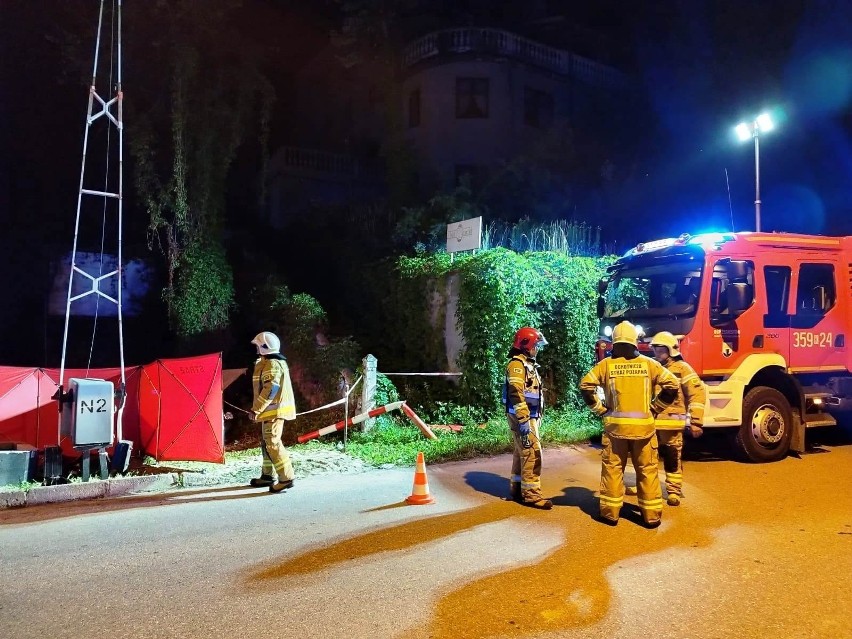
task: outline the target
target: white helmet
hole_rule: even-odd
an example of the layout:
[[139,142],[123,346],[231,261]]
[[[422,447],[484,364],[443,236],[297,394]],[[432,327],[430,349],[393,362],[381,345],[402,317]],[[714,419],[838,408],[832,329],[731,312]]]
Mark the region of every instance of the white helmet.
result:
[[613,344],[622,343],[626,343],[637,347],[638,337],[638,333],[636,327],[631,323],[627,321],[623,321],[614,327],[612,335],[612,340]]
[[260,355],[276,354],[280,352],[280,339],[273,333],[265,331],[255,336],[251,343],[256,346]]
[[650,343],[651,347],[656,346],[667,347],[671,357],[675,357],[680,356],[679,345],[678,339],[671,333],[667,331],[663,331],[656,334],[652,339]]

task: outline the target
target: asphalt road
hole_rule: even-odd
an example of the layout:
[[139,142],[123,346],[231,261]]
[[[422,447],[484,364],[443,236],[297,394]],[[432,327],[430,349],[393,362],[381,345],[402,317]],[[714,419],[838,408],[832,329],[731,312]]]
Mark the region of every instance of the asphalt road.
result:
[[664,511],[663,525],[655,531],[641,527],[631,512],[613,529],[594,521],[600,452],[591,446],[545,451],[545,492],[554,497],[555,509],[542,513],[503,500],[510,461],[507,456],[427,467],[429,486],[438,503],[425,506],[404,505],[412,489],[413,468],[306,478],[285,494],[235,487],[38,506],[0,512],[0,635],[3,639],[106,637],[285,637],[437,639],[509,637],[852,638],[852,438],[832,435],[818,452],[768,465],[749,465],[718,458],[712,447],[701,446],[686,464],[684,504]]

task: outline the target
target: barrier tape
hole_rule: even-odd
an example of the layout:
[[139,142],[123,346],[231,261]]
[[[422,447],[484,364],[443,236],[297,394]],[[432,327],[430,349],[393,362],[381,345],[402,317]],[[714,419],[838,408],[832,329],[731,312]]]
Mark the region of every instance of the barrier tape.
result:
[[367,419],[380,415],[392,410],[397,410],[401,408],[405,415],[409,417],[427,438],[434,440],[438,438],[428,425],[427,426],[404,401],[397,401],[371,410],[367,412],[354,416],[348,420],[344,420],[318,430],[303,434],[297,437],[298,443],[304,443],[312,439],[339,431],[349,426],[362,422]]
[[403,401],[397,401],[371,410],[352,417],[347,420],[343,420],[329,426],[298,436],[297,441],[301,443],[317,438],[321,436],[342,430],[346,427],[359,423],[369,418],[383,414],[391,410],[399,409],[404,403]]
[[415,423],[424,435],[429,439],[436,440],[437,437],[428,425],[427,426],[418,415],[405,403],[403,403],[402,408],[403,412]]
[[[348,399],[348,392],[346,396],[328,404],[302,412],[296,413],[297,417],[345,403]],[[223,403],[251,416],[252,411],[238,407],[224,400]],[[364,376],[360,376],[349,389],[349,393],[351,393],[362,379]]]
[[421,373],[417,373],[413,372],[409,373],[401,372],[403,373],[378,373],[385,376],[463,376],[463,373],[459,372],[455,373],[451,372],[442,373],[444,372]]
[[[341,404],[345,403],[348,398],[342,398],[335,401],[320,407],[319,407],[295,414],[298,416],[304,415],[313,412],[321,410]],[[241,408],[234,405],[227,401],[223,400],[223,403],[248,415],[252,415],[252,411]]]

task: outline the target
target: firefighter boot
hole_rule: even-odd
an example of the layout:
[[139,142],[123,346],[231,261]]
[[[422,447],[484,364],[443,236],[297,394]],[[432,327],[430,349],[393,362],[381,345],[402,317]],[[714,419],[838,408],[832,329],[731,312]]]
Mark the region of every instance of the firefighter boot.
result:
[[534,508],[544,510],[550,510],[552,507],[552,501],[548,499],[540,499],[536,501],[524,502],[524,505]]
[[670,506],[676,506],[680,505],[681,498],[682,497],[674,493],[669,493],[667,497],[666,503]]
[[250,481],[250,487],[266,487],[270,486],[274,483],[274,479],[271,475],[261,474],[260,478],[252,478]]
[[269,491],[272,493],[279,493],[287,489],[291,488],[294,484],[294,480],[279,480],[273,484],[269,485]]
[[523,501],[520,483],[512,482],[510,486],[509,500],[520,503]]

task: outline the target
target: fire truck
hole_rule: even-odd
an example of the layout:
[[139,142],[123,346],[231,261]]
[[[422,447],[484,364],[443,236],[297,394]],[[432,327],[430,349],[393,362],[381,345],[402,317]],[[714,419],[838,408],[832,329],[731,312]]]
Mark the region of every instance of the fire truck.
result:
[[598,285],[598,315],[600,319],[600,337],[595,346],[598,359],[608,354],[613,327],[624,319],[638,326],[641,335],[639,349],[650,355],[649,339],[659,331],[668,331],[679,337],[681,354],[707,384],[705,429],[728,428],[742,457],[755,463],[781,460],[791,450],[804,451],[806,428],[836,425],[837,414],[852,405],[852,352],[845,347],[845,334],[852,331],[852,237],[832,237],[785,233],[742,232],[687,235],[639,244],[613,263]]

